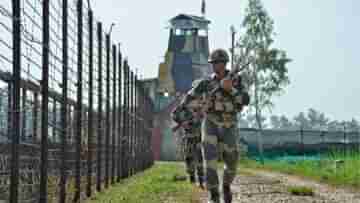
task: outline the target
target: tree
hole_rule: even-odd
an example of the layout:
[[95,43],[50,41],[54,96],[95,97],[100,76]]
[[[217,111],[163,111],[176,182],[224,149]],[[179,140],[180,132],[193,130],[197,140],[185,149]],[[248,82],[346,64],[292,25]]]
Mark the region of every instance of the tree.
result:
[[249,0],[249,1],[242,27],[244,28],[244,32],[238,41],[236,48],[237,48],[237,53],[235,59],[237,64],[242,64],[245,60],[250,62],[249,68],[244,70],[243,75],[245,83],[249,85],[249,90],[253,99],[249,108],[255,110],[255,115],[257,126],[260,130],[263,128],[262,113],[262,109],[267,108],[270,110],[273,106],[272,97],[283,92],[285,87],[289,84],[288,70],[286,66],[291,60],[287,56],[285,51],[273,47],[274,27],[273,28],[274,23],[263,6],[260,0]]
[[358,121],[354,118],[352,118],[352,120],[347,122],[347,126],[349,131],[355,132],[359,132],[360,130],[360,126]]
[[242,128],[249,128],[250,126],[248,120],[242,116],[243,115],[238,114],[239,127]]
[[282,115],[279,120],[280,122],[280,129],[286,130],[290,130],[294,129],[294,126],[292,122],[284,115]]
[[254,115],[252,114],[247,113],[245,118],[247,122],[249,127],[252,128],[256,127],[256,120]]
[[327,130],[330,131],[341,131],[343,130],[343,126],[340,122],[335,120],[336,121],[332,121],[328,122],[327,126]]
[[[237,57],[235,57],[236,63],[240,64],[246,61],[250,62],[249,68],[245,69],[243,73],[243,79],[249,86],[249,91],[252,98],[249,108],[250,111],[255,111],[255,115],[257,126],[259,130],[258,137],[259,149],[261,156],[263,152],[261,132],[263,128],[262,113],[262,109],[267,108],[270,110],[273,106],[272,100],[271,100],[274,95],[279,95],[289,83],[288,71],[286,66],[291,60],[286,55],[285,51],[272,47],[274,40],[274,23],[264,8],[260,0],[249,0],[248,7],[246,8],[244,21],[242,23],[242,27],[244,28],[244,32],[237,44]],[[263,163],[263,156],[260,157]]]
[[311,126],[311,128],[315,130],[319,130],[324,127],[326,127],[329,121],[328,117],[327,119],[324,113],[321,113],[312,108],[311,107],[308,111],[308,116],[309,122]]
[[309,121],[305,115],[305,113],[303,112],[301,112],[293,118],[294,122],[294,125],[298,128],[302,128],[306,130],[312,129],[311,128],[311,126]]
[[[254,114],[248,113],[247,112],[245,119],[248,126],[248,127],[252,128],[256,128],[257,127],[257,123],[256,116]],[[262,116],[260,119],[261,125],[264,129],[265,128],[267,127],[266,122],[266,117]]]
[[275,129],[280,129],[281,125],[280,118],[276,115],[272,115],[270,118],[270,123],[272,128]]

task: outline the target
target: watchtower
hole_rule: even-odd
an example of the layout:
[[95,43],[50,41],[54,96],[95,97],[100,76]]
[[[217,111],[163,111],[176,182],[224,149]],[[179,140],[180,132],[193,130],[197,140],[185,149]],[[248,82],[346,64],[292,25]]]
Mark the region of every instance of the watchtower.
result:
[[202,17],[184,14],[180,14],[170,19],[168,47],[165,56],[165,61],[159,65],[159,80],[158,93],[162,93],[166,92],[170,95],[173,95],[177,93],[184,93],[191,88],[192,81],[210,74],[212,70],[207,61],[209,53],[208,27],[210,23],[203,15]]

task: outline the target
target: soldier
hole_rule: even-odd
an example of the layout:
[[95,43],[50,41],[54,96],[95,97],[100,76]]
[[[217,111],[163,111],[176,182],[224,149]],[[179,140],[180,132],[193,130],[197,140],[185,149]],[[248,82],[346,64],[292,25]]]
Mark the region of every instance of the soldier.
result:
[[201,148],[201,128],[202,114],[200,105],[199,100],[192,100],[194,101],[186,105],[182,102],[173,110],[172,115],[173,120],[181,127],[184,129],[184,135],[183,139],[185,147],[184,155],[186,170],[189,175],[190,181],[191,183],[195,183],[195,169],[198,176],[199,186],[203,189],[204,187],[203,182],[204,178],[203,171],[203,162]]
[[241,78],[238,74],[235,78],[229,79],[225,78],[229,72],[226,68],[229,58],[225,50],[221,49],[217,49],[211,53],[209,63],[213,65],[214,75],[204,79],[186,95],[183,104],[186,105],[190,103],[196,98],[205,94],[206,102],[204,106],[205,116],[202,125],[202,151],[205,164],[205,172],[207,188],[210,194],[210,203],[220,203],[219,186],[217,167],[217,162],[219,154],[219,145],[223,145],[223,159],[225,163],[223,181],[224,203],[232,203],[232,194],[230,188],[232,182],[236,174],[238,158],[237,140],[237,113],[241,112],[243,107],[249,104],[249,96],[245,91],[241,83]]

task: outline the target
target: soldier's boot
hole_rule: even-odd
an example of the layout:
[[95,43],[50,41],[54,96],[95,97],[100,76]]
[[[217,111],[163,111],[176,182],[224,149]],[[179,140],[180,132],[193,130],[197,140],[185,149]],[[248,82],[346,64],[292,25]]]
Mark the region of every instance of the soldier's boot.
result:
[[191,184],[192,182],[192,184],[196,182],[195,180],[195,176],[192,172],[190,175],[189,173],[189,178]]
[[199,182],[199,186],[201,189],[205,189],[204,182],[204,177],[200,176],[198,176]]
[[230,185],[224,185],[223,187],[224,199],[224,203],[231,203],[232,201],[232,194]]
[[212,189],[208,192],[210,192],[210,195],[208,203],[220,203],[220,195],[218,189]]
[[205,179],[202,168],[198,168],[197,170],[197,174],[199,183],[199,187],[202,189],[206,189],[205,188],[204,184],[205,185],[204,181]]

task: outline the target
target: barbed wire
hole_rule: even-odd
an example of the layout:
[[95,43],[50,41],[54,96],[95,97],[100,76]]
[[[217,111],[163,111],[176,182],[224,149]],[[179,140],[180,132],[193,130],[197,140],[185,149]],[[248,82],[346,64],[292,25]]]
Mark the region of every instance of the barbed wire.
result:
[[[34,59],[33,58],[33,54],[37,55],[39,60],[41,55],[40,46],[35,47],[36,45],[42,45],[41,40],[34,35],[35,28],[41,30],[41,25],[34,20],[35,16],[39,18],[41,17],[41,13],[38,8],[39,8],[42,2],[35,0],[32,3],[28,0],[23,0],[24,3],[34,16],[30,16],[23,5],[22,11],[25,22],[22,24],[23,42],[26,46],[26,53],[22,53],[22,55],[27,61],[27,69],[21,71],[25,72],[28,78],[38,83],[40,80],[39,75],[37,76],[30,74],[30,67],[41,69],[41,64]],[[56,9],[56,5],[54,3],[50,3],[51,8],[55,12],[57,16],[50,14],[50,19],[54,20],[57,27],[57,31],[50,25],[51,37],[50,41],[55,48],[50,47],[49,53],[51,57],[50,64],[51,69],[50,80],[52,87],[58,89],[56,85],[61,85],[61,82],[58,76],[61,72],[61,68],[56,65],[57,62],[61,64],[62,60],[59,56],[58,50],[60,49],[60,43],[61,37],[59,33],[60,20],[56,20],[61,16],[60,9]],[[71,23],[69,23],[69,27],[70,33],[68,37],[73,42],[69,49],[70,54],[69,58],[73,66],[70,65],[69,71],[71,76],[76,74],[75,66],[76,64],[76,45],[75,28],[71,30]],[[70,76],[69,92],[72,99],[75,99],[76,85],[76,78]],[[0,13],[10,19],[12,18],[11,12],[2,6],[0,4]],[[72,5],[69,10],[70,10],[73,15],[69,15],[70,20],[75,26],[76,22],[74,17],[70,16],[75,16],[76,10]],[[111,75],[110,82],[110,100],[112,97],[112,90],[114,77],[113,79]],[[1,58],[5,60],[10,64],[13,62],[10,59],[2,54],[1,53]],[[0,39],[0,42],[5,45],[9,49],[13,48],[4,40]],[[84,88],[86,94],[88,90],[88,81],[84,81]],[[9,26],[7,26],[1,22],[1,26],[6,28],[8,32],[12,31]],[[103,65],[106,66],[106,57],[104,54]],[[85,79],[88,77],[88,71],[85,70],[83,74],[86,76]],[[106,84],[106,78],[103,76],[103,84]],[[88,56],[88,52],[86,50],[83,55]],[[105,45],[103,42],[103,52],[105,52]],[[106,70],[103,68],[103,74],[106,75]],[[31,24],[31,28],[29,29],[27,24]],[[110,67],[114,66],[110,60]],[[83,15],[86,20],[88,15]],[[98,60],[94,60],[96,64]],[[87,99],[86,95],[83,99]],[[95,81],[95,88],[97,85]],[[103,33],[104,36],[107,33]],[[84,65],[88,65],[86,62]],[[85,56],[85,61],[87,61]]]

